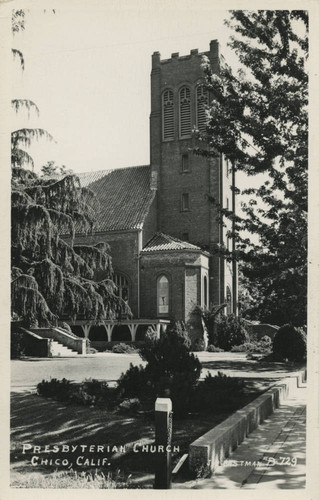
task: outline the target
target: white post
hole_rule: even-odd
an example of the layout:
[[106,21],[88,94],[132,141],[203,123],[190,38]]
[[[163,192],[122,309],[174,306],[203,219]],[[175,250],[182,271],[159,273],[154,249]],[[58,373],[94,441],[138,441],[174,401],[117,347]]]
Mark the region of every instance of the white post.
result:
[[156,458],[156,465],[154,489],[171,489],[171,453],[172,431],[172,402],[170,398],[157,398],[155,404],[155,434]]

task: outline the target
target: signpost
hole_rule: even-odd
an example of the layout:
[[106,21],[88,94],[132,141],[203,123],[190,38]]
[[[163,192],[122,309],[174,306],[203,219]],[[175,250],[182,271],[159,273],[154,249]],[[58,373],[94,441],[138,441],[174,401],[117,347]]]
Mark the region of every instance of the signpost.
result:
[[172,432],[172,403],[170,398],[157,398],[155,405],[155,435],[156,457],[156,465],[154,489],[171,489],[171,454]]

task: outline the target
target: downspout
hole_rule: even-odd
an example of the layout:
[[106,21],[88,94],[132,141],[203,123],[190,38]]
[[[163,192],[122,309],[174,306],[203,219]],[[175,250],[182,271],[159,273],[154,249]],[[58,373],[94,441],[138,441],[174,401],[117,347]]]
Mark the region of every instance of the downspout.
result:
[[[219,292],[220,301],[220,305],[224,303],[224,294],[225,296],[224,289],[225,284],[224,281],[224,258],[220,254],[218,258],[219,268],[219,286],[220,294]],[[223,207],[223,159],[221,153],[219,156],[219,199],[220,209],[224,208]],[[223,216],[221,212],[219,215],[220,219],[219,237],[219,241],[220,247],[223,243]]]
[[[237,317],[238,311],[238,289],[237,262],[234,258],[232,261],[233,281],[233,312]],[[235,165],[232,168],[232,211],[234,216],[236,215],[236,211],[235,180]],[[236,249],[235,242],[234,232],[235,228],[235,221],[233,217],[232,224],[232,231],[233,235],[232,240],[232,251],[234,255]]]

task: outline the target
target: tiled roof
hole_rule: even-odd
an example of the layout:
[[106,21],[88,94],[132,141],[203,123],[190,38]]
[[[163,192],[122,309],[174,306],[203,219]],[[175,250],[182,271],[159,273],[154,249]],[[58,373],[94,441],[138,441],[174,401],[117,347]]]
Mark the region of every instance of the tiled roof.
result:
[[118,169],[98,171],[78,174],[82,187],[88,187],[96,194],[100,205],[94,226],[94,230],[99,232],[142,228],[145,219],[155,195],[155,190],[150,188],[151,171],[149,166],[139,166]]
[[171,251],[182,250],[201,250],[200,247],[194,245],[188,242],[183,241],[174,237],[161,233],[156,233],[149,241],[142,250],[142,252],[151,252],[173,250]]

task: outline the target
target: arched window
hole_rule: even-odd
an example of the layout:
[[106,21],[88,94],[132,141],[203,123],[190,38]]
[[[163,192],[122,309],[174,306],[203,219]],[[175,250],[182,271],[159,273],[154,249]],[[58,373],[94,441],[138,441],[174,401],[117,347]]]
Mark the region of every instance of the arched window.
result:
[[115,292],[117,296],[124,300],[127,304],[129,300],[129,284],[127,278],[122,275],[118,274],[115,274],[113,280],[117,288],[116,292]]
[[179,97],[179,102],[180,124],[180,138],[191,136],[191,107],[190,92],[190,88],[184,87],[180,90]]
[[205,106],[208,104],[208,93],[207,89],[203,85],[199,85],[196,90],[196,118],[197,126],[200,131],[205,130],[206,120]]
[[231,314],[232,310],[231,308],[232,304],[232,298],[231,291],[229,286],[227,286],[226,289],[226,295],[227,311],[227,315]]
[[169,312],[169,283],[168,279],[165,275],[161,275],[157,280],[157,311],[158,315],[163,315],[167,316]]
[[166,90],[163,94],[162,99],[163,121],[163,140],[169,140],[174,139],[174,96],[172,90]]

